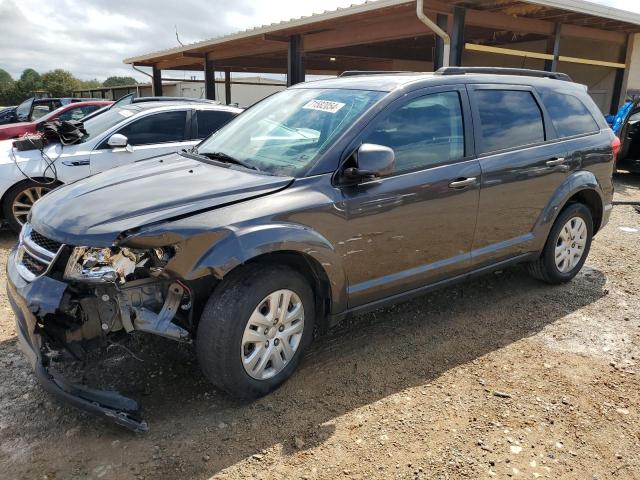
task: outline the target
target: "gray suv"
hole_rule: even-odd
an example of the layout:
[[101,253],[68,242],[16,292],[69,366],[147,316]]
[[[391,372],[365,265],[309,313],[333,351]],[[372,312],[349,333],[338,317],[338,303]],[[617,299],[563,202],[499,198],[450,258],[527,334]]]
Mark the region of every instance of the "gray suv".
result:
[[584,265],[593,236],[608,222],[613,194],[612,173],[619,143],[583,86],[574,83],[565,75],[545,72],[448,68],[432,74],[345,75],[340,78],[301,84],[263,100],[191,150],[134,163],[59,188],[36,203],[8,262],[8,292],[17,320],[19,336],[43,386],[54,395],[137,431],[147,429],[134,400],[67,381],[59,370],[65,356],[81,359],[113,338],[152,333],[182,342],[193,342],[204,373],[213,384],[235,396],[247,398],[267,394],[292,375],[315,332],[323,332],[346,317],[419,295],[429,290],[518,263],[526,263],[534,276],[553,285],[571,280]]

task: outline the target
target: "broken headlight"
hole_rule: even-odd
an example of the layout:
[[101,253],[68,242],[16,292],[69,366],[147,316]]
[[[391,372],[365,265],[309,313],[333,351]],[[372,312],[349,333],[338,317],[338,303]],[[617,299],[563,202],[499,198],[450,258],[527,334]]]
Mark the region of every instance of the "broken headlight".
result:
[[123,283],[128,280],[134,279],[142,272],[142,276],[148,276],[160,272],[173,253],[172,248],[158,248],[150,250],[137,250],[125,248],[98,248],[76,247],[70,255],[64,274],[64,280],[78,281],[88,283]]

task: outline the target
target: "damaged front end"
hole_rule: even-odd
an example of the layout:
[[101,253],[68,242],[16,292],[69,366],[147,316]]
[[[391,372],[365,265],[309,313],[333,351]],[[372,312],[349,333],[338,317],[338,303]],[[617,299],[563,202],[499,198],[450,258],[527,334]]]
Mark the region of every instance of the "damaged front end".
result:
[[96,248],[67,246],[36,233],[28,223],[21,232],[19,244],[12,252],[7,265],[9,298],[17,318],[19,339],[40,381],[47,391],[81,409],[102,415],[134,431],[147,431],[147,424],[140,418],[138,403],[113,391],[98,390],[67,381],[57,369],[59,359],[66,356],[82,362],[91,350],[114,343],[114,339],[138,331],[150,333],[183,342],[190,342],[193,329],[193,295],[187,284],[166,274],[165,266],[176,253],[175,247],[155,248],[143,250],[122,247]]

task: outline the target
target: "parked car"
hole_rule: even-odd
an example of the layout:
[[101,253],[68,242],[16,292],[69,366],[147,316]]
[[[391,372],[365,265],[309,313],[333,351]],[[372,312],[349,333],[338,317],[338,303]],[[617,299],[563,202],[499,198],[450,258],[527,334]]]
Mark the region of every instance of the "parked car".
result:
[[532,275],[553,285],[570,281],[587,259],[593,235],[607,223],[611,210],[616,139],[584,87],[557,73],[492,69],[444,69],[437,74],[357,75],[296,85],[257,104],[194,149],[118,168],[56,190],[36,204],[8,261],[8,291],[18,324],[19,336],[45,389],[81,408],[136,430],[147,429],[137,414],[138,403],[114,393],[69,386],[47,359],[55,351],[106,342],[112,335],[144,332],[181,341],[193,341],[203,371],[213,384],[236,397],[251,398],[269,393],[293,374],[315,331],[323,332],[346,317],[420,295],[429,290],[518,263],[526,263]]
[[86,116],[102,108],[114,103],[110,101],[87,101],[83,102],[71,103],[61,107],[39,118],[39,120],[31,122],[21,122],[0,126],[0,140],[14,139],[28,133],[36,133],[45,123],[57,120],[62,121],[74,120],[78,121],[83,119]]
[[120,98],[111,104],[96,111],[86,118],[92,118],[112,108],[128,105],[134,103],[159,102],[173,102],[200,103],[220,105],[220,102],[206,99],[198,99],[187,97],[166,97],[160,96],[142,97],[138,97],[133,94],[129,94]]
[[15,107],[9,107],[0,111],[0,125],[10,124],[20,122],[34,122],[51,112],[65,105],[72,103],[90,101],[95,99],[67,98],[41,98],[31,97]]
[[16,107],[14,106],[10,106],[6,107],[0,107],[0,125],[5,125],[3,124],[9,123],[15,119],[15,111]]
[[174,153],[186,148],[191,148],[241,112],[238,108],[202,103],[168,102],[146,102],[112,109],[84,122],[87,134],[80,143],[64,147],[60,144],[49,145],[42,152],[38,150],[17,151],[13,146],[13,141],[0,142],[0,191],[4,219],[14,231],[19,231],[28,216],[34,202],[42,196],[61,184],[70,183],[108,169],[167,153]]
[[616,167],[634,173],[640,173],[640,99],[636,99],[628,104],[628,106],[623,112],[620,118],[617,122],[621,146],[620,153],[617,160]]

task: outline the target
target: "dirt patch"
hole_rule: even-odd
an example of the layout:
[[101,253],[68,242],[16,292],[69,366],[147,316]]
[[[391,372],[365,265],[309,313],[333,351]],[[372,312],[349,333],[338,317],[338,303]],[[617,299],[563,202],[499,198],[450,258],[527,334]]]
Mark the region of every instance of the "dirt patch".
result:
[[[13,315],[4,294],[0,296],[0,463],[4,478],[44,479],[305,478],[313,479],[362,478],[452,479],[457,478],[567,478],[583,479],[640,478],[640,368],[640,277],[637,272],[640,216],[632,207],[615,207],[610,224],[596,238],[585,270],[568,286],[550,287],[534,281],[516,267],[358,318],[313,345],[295,376],[274,394],[251,403],[236,403],[211,388],[199,372],[192,349],[154,338],[143,341],[139,360],[116,350],[100,368],[110,380],[142,401],[151,431],[138,436],[52,401],[40,388],[16,345]],[[619,200],[640,199],[640,177],[621,175],[616,180]],[[15,237],[0,232],[1,291],[4,292],[4,262]]]

